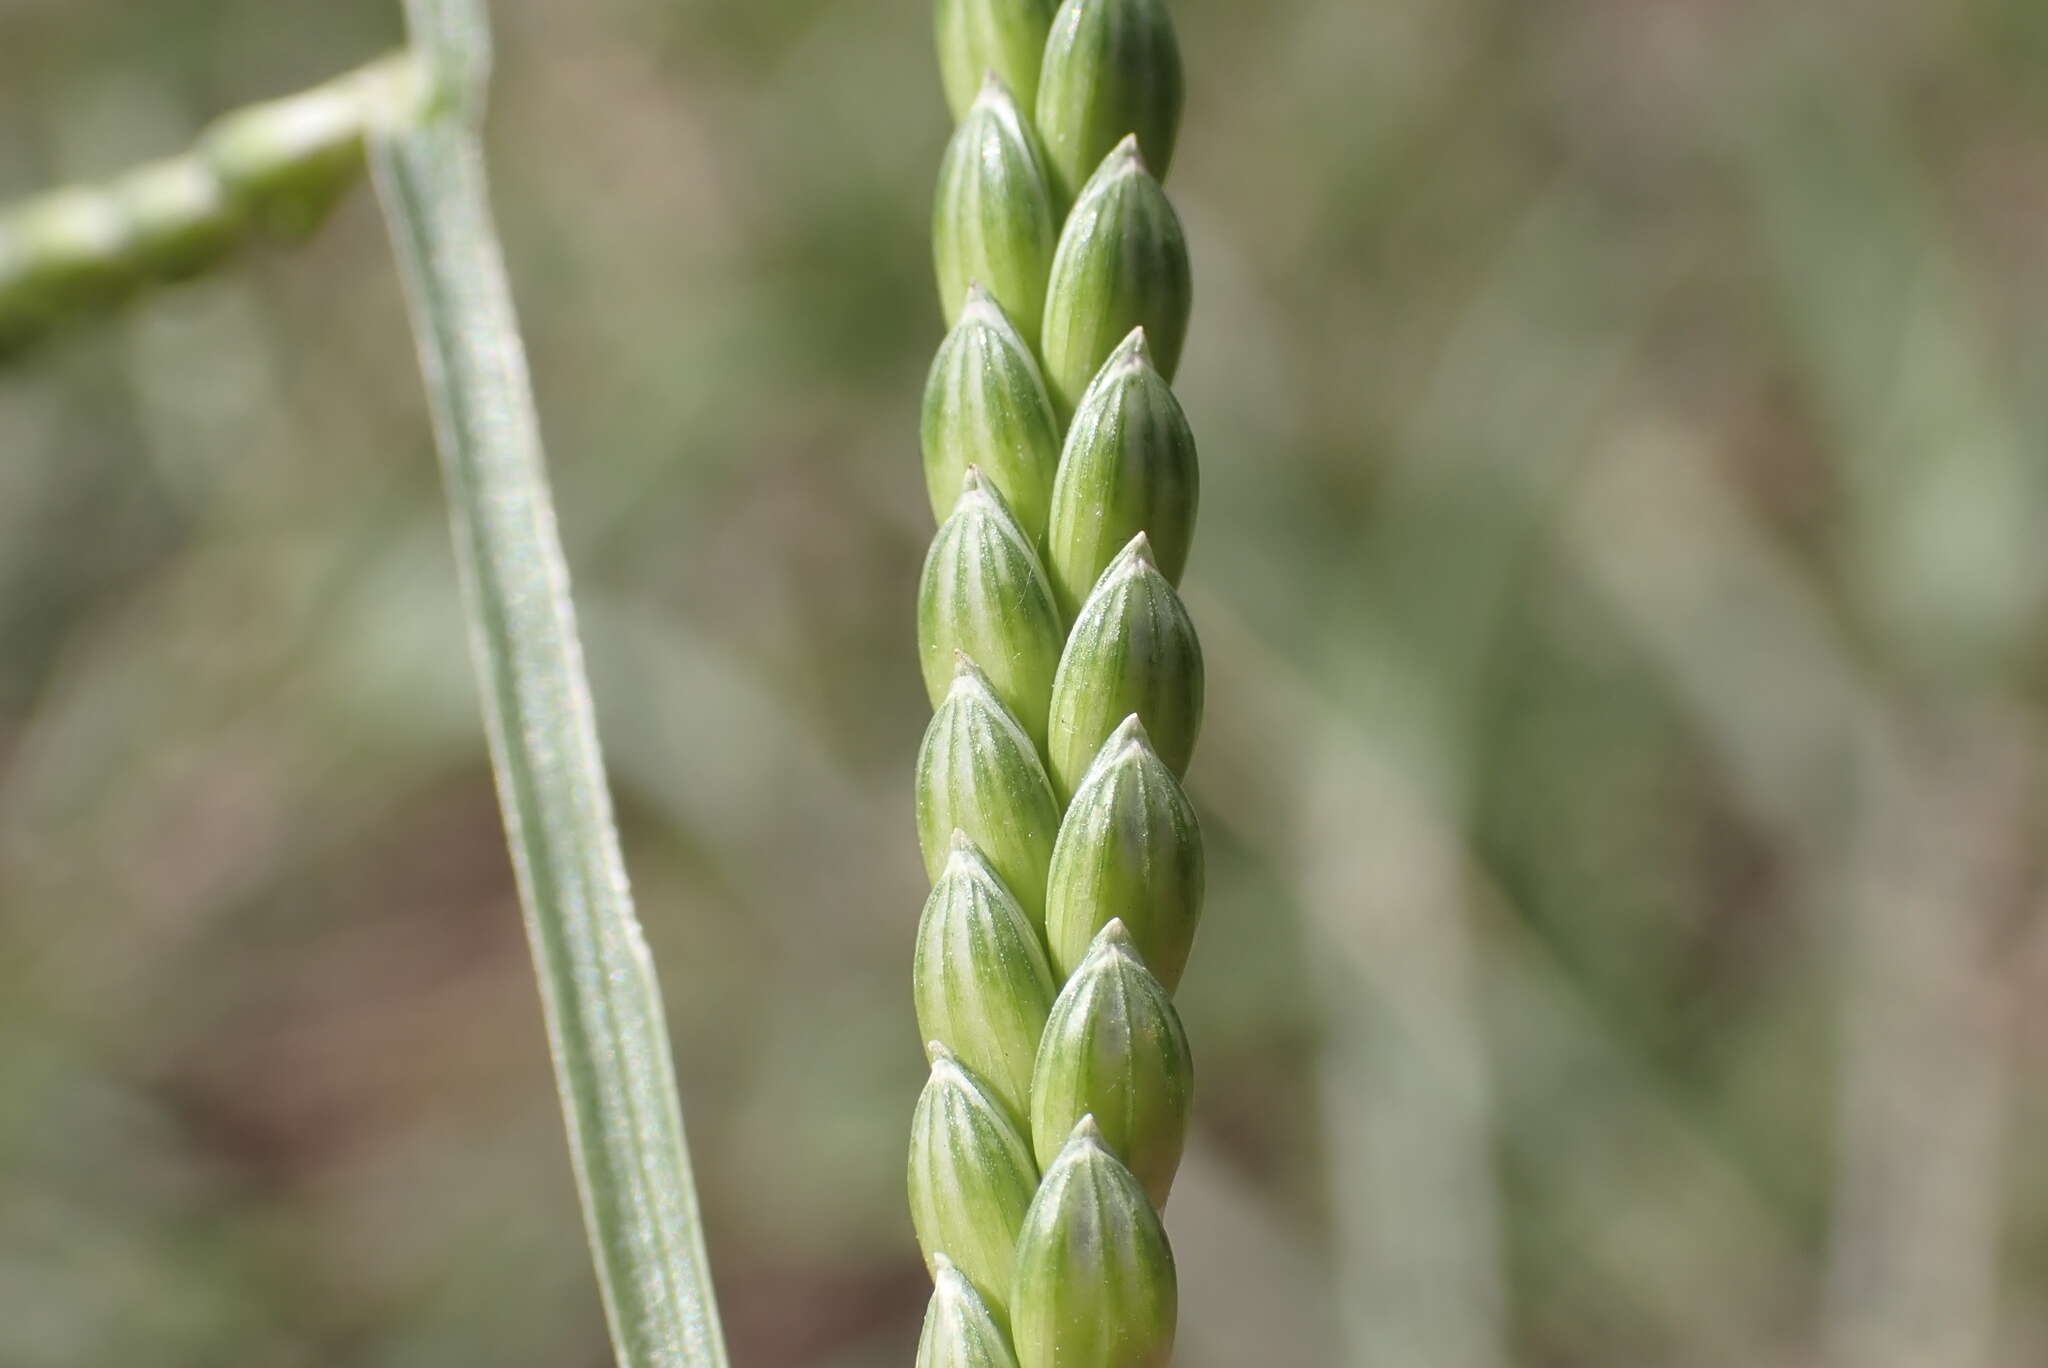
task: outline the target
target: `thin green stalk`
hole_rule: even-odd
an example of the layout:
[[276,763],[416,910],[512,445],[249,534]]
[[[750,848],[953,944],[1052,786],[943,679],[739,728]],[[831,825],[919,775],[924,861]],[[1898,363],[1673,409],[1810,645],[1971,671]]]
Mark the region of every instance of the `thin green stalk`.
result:
[[488,203],[479,134],[490,53],[483,0],[410,0],[409,18],[434,89],[419,118],[375,133],[370,158],[407,289],[441,454],[491,752],[538,978],[577,1179],[607,1317],[621,1368],[720,1368],[727,1362],[711,1285],[659,988],[627,888],[542,454],[528,373]]

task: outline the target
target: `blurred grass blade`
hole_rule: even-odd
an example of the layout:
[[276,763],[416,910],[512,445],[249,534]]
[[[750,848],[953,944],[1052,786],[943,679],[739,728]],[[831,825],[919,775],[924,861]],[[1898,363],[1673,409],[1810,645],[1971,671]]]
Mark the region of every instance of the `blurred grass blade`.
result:
[[725,1363],[658,984],[631,903],[612,814],[542,455],[524,356],[488,204],[477,126],[488,47],[482,6],[474,0],[418,0],[411,17],[437,80],[437,99],[417,126],[386,130],[372,143],[373,170],[404,276],[443,461],[474,654],[503,811],[540,984],[569,1138],[609,1325],[622,1368],[694,1368]]

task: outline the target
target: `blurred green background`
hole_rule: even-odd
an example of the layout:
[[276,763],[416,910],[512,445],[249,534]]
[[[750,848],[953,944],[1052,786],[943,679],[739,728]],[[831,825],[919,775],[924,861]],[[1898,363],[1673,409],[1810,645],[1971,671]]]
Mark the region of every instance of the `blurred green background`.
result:
[[[1182,997],[1201,1078],[1194,1137],[1172,1205],[1187,1367],[1705,1365],[2016,1368],[2048,1362],[2048,938],[2043,935],[2048,673],[2048,12],[2038,0],[1328,0],[1266,5],[1176,0],[1193,92],[1172,184],[1195,250],[1198,308],[1179,388],[1201,440],[1207,495],[1187,590],[1210,657],[1209,725],[1191,779],[1212,843],[1210,911]],[[316,241],[66,335],[0,374],[0,1366],[595,1368],[607,1360],[473,699],[421,391],[375,206],[360,192]],[[928,198],[946,128],[922,0],[501,0],[494,185],[528,337],[634,880],[662,973],[734,1359],[744,1366],[906,1364],[926,1289],[900,1190],[907,1120],[922,1073],[907,993],[920,882],[907,781],[924,718],[909,606],[929,526],[914,432],[923,369],[941,334],[927,263]],[[0,0],[0,198],[174,151],[212,114],[327,78],[400,40],[385,0]]]

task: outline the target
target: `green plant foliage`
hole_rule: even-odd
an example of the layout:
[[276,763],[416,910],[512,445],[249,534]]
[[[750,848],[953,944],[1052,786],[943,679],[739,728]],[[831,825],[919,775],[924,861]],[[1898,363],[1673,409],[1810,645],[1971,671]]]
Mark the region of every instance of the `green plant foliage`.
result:
[[[371,160],[405,283],[441,455],[487,732],[596,1271],[620,1368],[722,1368],[726,1361],[659,986],[628,888],[548,483],[524,351],[488,200],[480,132],[491,48],[482,0],[414,0],[413,29],[438,97],[405,122],[373,130]],[[331,123],[314,119],[322,149],[337,142]]]

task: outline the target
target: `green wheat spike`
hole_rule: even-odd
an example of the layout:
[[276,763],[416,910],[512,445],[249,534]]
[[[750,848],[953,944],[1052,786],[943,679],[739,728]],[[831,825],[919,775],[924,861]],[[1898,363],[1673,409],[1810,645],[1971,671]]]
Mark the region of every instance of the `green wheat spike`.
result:
[[310,90],[233,112],[216,121],[180,156],[141,166],[102,184],[58,189],[0,214],[0,353],[18,347],[71,320],[103,311],[152,286],[182,280],[217,266],[253,238],[302,238],[320,223],[365,169],[365,139],[375,128],[401,125],[419,109],[423,85],[415,56],[399,52]]
[[[1176,588],[1192,542],[1200,486],[1193,432],[1172,390],[1192,300],[1184,230],[1159,181],[1178,133],[1182,68],[1161,0],[1068,0],[1045,28],[1031,6],[992,0],[943,0],[937,11],[948,100],[961,123],[949,146],[934,215],[934,254],[947,333],[926,385],[921,437],[926,485],[939,527],[920,582],[916,627],[926,687],[936,709],[916,763],[917,829],[933,891],[918,926],[913,997],[934,1070],[913,1122],[910,1186],[916,1228],[935,1281],[918,1364],[1039,1368],[1155,1368],[1170,1361],[1177,1308],[1176,1269],[1160,1218],[1185,1142],[1193,1090],[1188,1040],[1173,1000],[1203,907],[1201,830],[1182,784],[1201,723],[1202,651]],[[1046,40],[1042,57],[1020,58],[1015,40],[1033,30]]]

